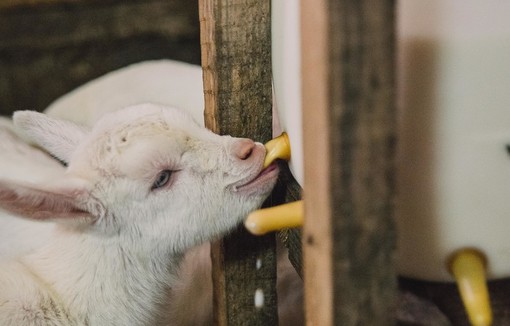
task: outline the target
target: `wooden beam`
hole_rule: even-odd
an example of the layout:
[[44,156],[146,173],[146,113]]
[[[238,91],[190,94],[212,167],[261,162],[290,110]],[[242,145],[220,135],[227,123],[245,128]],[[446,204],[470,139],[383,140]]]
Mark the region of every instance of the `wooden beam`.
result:
[[[251,138],[264,143],[271,139],[272,109],[270,44],[270,0],[199,0],[199,11],[201,26],[201,41],[205,99],[206,106],[205,115],[206,126],[217,133]],[[214,313],[215,325],[277,325],[275,240],[273,235],[262,237],[254,237],[247,234],[243,229],[239,229],[236,233],[214,244],[212,249],[214,296]],[[254,298],[256,292],[264,295],[264,306],[255,307]]]
[[[273,197],[276,202],[283,202],[281,203],[293,202],[301,199],[302,188],[294,178],[291,173],[290,170],[286,164],[280,164],[280,171],[279,182],[273,192]],[[301,228],[296,228],[292,229],[287,229],[281,230],[278,234],[279,238],[288,250],[288,257],[290,262],[300,277],[303,278],[302,255]]]
[[135,2],[132,0],[2,0],[0,3],[0,9],[15,9],[22,8],[20,9],[31,7],[31,8],[36,7],[46,6],[53,5],[69,5],[82,4],[105,3]]
[[395,229],[392,217],[395,133],[396,135],[394,0],[363,0],[359,1],[337,0],[303,0],[301,9],[303,53],[303,102],[305,177],[305,223],[303,233],[306,315],[307,325],[393,325],[396,282],[394,267]]
[[22,8],[4,8],[0,4],[0,51],[6,51],[11,49],[21,51],[25,49],[53,49],[61,47],[77,46],[83,44],[96,44],[100,42],[108,43],[118,39],[128,40],[137,37],[164,37],[175,40],[195,37],[198,33],[197,14],[197,2],[183,2],[179,0],[121,1],[117,3],[109,1],[71,0],[67,3],[63,0],[49,0],[49,4],[38,3]]
[[[28,109],[33,110],[42,110],[58,97],[91,80],[112,71],[136,62],[166,58],[200,64],[198,5],[196,1],[169,0],[68,0],[74,3],[65,4],[59,0],[54,0],[54,4],[43,5],[43,1],[32,6],[5,8],[0,5],[0,114],[10,115],[12,110]],[[18,3],[17,0],[4,2],[0,0],[3,5]]]
[[2,0],[4,1],[0,1],[0,9],[8,9],[15,8],[33,6],[31,7],[37,6],[55,4],[72,4],[77,2],[80,0]]

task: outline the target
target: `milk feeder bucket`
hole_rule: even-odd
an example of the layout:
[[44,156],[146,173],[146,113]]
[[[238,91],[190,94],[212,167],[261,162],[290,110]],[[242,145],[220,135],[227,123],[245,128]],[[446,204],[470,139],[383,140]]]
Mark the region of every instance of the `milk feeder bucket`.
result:
[[405,1],[399,2],[398,12],[399,82],[400,129],[399,140],[398,188],[399,194],[397,210],[399,255],[398,268],[400,274],[413,278],[437,281],[457,281],[472,325],[489,325],[492,321],[485,279],[510,277],[510,156],[508,150],[510,137],[510,2],[483,2],[468,0]]

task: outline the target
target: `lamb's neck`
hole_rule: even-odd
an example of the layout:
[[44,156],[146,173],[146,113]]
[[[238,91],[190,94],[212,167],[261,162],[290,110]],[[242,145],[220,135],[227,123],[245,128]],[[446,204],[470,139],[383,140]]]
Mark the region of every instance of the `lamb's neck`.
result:
[[[161,302],[165,301],[169,289],[176,280],[177,267],[181,259],[180,255],[171,255],[156,248],[146,248],[140,251],[140,246],[127,245],[117,238],[107,239],[100,239],[91,235],[60,232],[52,242],[25,259],[26,265],[44,281],[69,308],[71,314],[82,318],[86,316],[90,324],[103,324],[136,325],[154,323],[153,317],[161,307]],[[92,323],[91,316],[104,316],[104,318]]]

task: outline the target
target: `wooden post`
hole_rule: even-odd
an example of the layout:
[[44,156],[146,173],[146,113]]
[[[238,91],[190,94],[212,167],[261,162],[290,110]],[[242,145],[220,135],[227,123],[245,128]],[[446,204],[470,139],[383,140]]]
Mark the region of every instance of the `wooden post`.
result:
[[[201,32],[202,65],[204,75],[205,109],[205,122],[207,127],[219,134],[228,134],[239,137],[248,137],[264,143],[272,138],[272,105],[270,43],[270,0],[199,0],[199,9]],[[241,228],[236,233],[217,243],[213,244],[212,253],[213,264],[214,314],[215,325],[277,325],[275,240],[273,235],[258,238],[251,236]],[[264,297],[264,306],[256,307],[254,303],[255,292]]]
[[392,216],[394,161],[394,147],[396,130],[394,0],[303,0],[301,9],[303,53],[303,103],[305,174],[305,223],[303,233],[306,313],[307,325],[393,325],[396,285],[394,267],[395,231]]

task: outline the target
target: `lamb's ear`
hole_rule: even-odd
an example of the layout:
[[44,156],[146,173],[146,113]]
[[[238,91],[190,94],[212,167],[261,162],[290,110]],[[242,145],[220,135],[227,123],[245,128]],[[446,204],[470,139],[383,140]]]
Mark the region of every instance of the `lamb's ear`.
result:
[[34,111],[16,111],[13,116],[13,121],[16,127],[35,143],[56,157],[64,162],[69,162],[70,157],[78,145],[88,133],[86,129],[71,122],[49,117],[47,115]]
[[96,202],[91,199],[86,181],[79,179],[66,178],[57,184],[44,187],[4,181],[0,181],[0,208],[19,216],[31,219],[40,220],[61,220],[80,223],[89,223],[98,219],[102,213],[102,210]]

